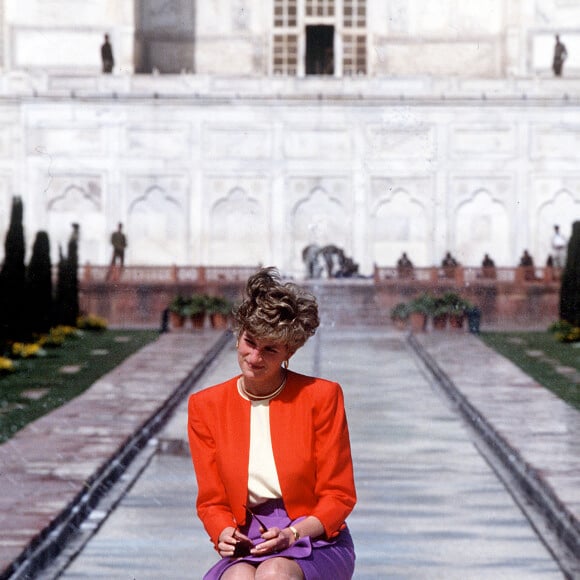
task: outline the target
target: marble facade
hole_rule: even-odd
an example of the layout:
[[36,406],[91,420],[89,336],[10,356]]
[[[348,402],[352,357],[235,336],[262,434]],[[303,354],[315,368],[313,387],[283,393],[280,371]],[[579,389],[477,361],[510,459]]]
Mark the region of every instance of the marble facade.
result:
[[[27,243],[31,248],[36,230],[48,230],[55,262],[59,245],[66,247],[71,222],[81,223],[81,261],[106,265],[111,255],[109,236],[121,220],[128,236],[127,265],[233,265],[277,264],[287,274],[303,276],[302,249],[310,243],[338,245],[360,265],[361,274],[370,275],[374,264],[393,265],[404,250],[418,267],[436,265],[449,250],[465,265],[479,265],[486,252],[501,266],[515,266],[526,248],[542,266],[548,255],[553,224],[558,223],[566,237],[580,213],[580,100],[580,42],[575,53],[576,32],[565,25],[580,9],[570,0],[493,0],[484,9],[461,1],[367,1],[367,74],[342,76],[339,65],[331,77],[305,76],[302,63],[295,76],[272,75],[269,66],[271,4],[236,0],[197,3],[194,14],[187,0],[163,4],[169,12],[154,10],[155,4],[88,0],[80,5],[69,0],[5,0],[0,3],[3,36],[0,117],[0,237],[7,231],[11,195],[24,197]],[[185,63],[182,74],[134,74],[138,66],[152,66],[159,30],[174,30],[171,61]],[[572,53],[563,79],[548,78],[554,31],[559,30]],[[99,75],[98,48],[105,30],[111,34],[117,63],[114,75]],[[195,35],[178,35],[173,24],[180,16],[195,27]],[[185,52],[194,37],[194,48],[183,61]],[[147,63],[142,55],[145,45],[151,50]]]

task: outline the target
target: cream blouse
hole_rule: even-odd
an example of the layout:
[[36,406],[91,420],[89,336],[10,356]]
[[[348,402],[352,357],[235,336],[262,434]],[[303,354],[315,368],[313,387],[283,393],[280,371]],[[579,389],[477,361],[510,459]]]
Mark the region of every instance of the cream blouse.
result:
[[[240,381],[238,381],[238,391],[241,397],[251,402],[249,460],[248,495],[248,503],[250,507],[258,505],[269,499],[280,498],[282,494],[273,454],[270,429],[269,399],[255,401],[248,398],[242,389]],[[277,396],[280,392],[276,392],[273,396]]]

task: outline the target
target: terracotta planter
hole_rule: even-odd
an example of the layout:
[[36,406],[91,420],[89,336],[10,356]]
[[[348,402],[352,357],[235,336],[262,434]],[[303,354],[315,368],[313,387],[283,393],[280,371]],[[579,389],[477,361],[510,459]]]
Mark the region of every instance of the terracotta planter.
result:
[[447,326],[448,316],[445,314],[446,315],[442,315],[434,316],[432,320],[432,325],[434,330],[445,330]]
[[466,316],[462,314],[460,315],[450,315],[449,320],[449,324],[451,328],[458,330],[463,328],[464,321],[465,317]]
[[185,317],[175,312],[170,312],[170,321],[171,327],[176,328],[182,328],[184,325],[185,321]]
[[205,313],[200,313],[198,314],[194,314],[190,316],[191,324],[192,322],[192,327],[195,329],[201,329],[204,327],[205,323]]
[[217,329],[226,329],[228,325],[228,319],[227,315],[220,313],[211,313],[210,316],[210,321],[212,328]]
[[410,327],[412,332],[425,332],[427,324],[427,315],[423,313],[417,312],[412,312],[409,316]]

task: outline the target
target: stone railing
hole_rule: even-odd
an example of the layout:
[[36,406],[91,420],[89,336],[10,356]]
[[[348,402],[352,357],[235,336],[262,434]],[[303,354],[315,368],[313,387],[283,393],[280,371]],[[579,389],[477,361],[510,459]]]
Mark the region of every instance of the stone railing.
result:
[[94,266],[87,263],[81,267],[79,277],[83,284],[114,282],[118,284],[136,285],[143,284],[167,284],[192,283],[198,285],[213,283],[243,282],[258,269],[258,266],[178,266],[174,265],[166,266],[130,266],[124,267]]
[[[446,284],[461,286],[476,283],[497,283],[516,284],[529,282],[548,283],[558,282],[562,273],[559,269],[551,267],[496,267],[492,268],[460,266],[452,267],[437,267],[415,268],[400,271],[397,267],[375,265],[372,278],[375,284],[403,283]],[[129,285],[150,284],[174,284],[185,283],[199,285],[216,283],[243,282],[260,267],[257,266],[127,266],[123,268],[86,264],[80,268],[79,277],[82,283],[93,284],[112,282]]]
[[60,74],[56,72],[40,72],[12,71],[0,75],[0,96],[99,99],[103,98],[134,99],[185,98],[199,100],[210,98],[294,99],[298,98],[317,99],[334,98],[364,100],[429,100],[437,102],[459,99],[463,100],[488,102],[507,101],[515,103],[551,100],[561,101],[565,104],[577,104],[580,90],[580,79],[567,76],[563,78],[514,77],[497,79],[481,78],[439,78],[431,76],[389,77],[324,77],[308,76],[304,78],[280,76],[265,77],[261,76],[178,74],[149,75],[132,73],[107,75],[79,71],[75,74]]
[[462,286],[466,284],[481,283],[498,284],[496,283],[517,284],[533,282],[551,284],[559,281],[561,274],[559,269],[551,267],[517,267],[513,268],[497,267],[492,268],[459,266],[453,267],[438,267],[403,269],[400,270],[396,267],[389,267],[375,266],[373,278],[376,284],[405,283],[409,282],[431,284],[447,284]]
[[[503,268],[485,269],[480,267],[430,268],[415,268],[409,272],[398,272],[396,267],[376,267],[372,277],[345,279],[341,278],[304,281],[321,297],[322,310],[333,307],[333,320],[364,320],[370,324],[389,324],[388,313],[396,303],[408,300],[422,292],[444,292],[450,290],[460,292],[461,296],[480,307],[486,325],[497,326],[546,327],[558,317],[560,272],[552,268]],[[128,266],[122,269],[85,264],[80,271],[80,302],[82,311],[102,315],[113,327],[159,327],[162,314],[176,294],[186,295],[198,292],[223,295],[233,301],[239,298],[248,277],[257,270],[259,266]]]

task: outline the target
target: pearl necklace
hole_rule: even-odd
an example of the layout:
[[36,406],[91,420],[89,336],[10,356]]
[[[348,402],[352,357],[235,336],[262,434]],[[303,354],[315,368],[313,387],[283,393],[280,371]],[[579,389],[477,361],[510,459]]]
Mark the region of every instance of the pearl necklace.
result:
[[256,401],[265,400],[271,399],[277,396],[284,388],[286,383],[287,375],[285,372],[284,376],[280,385],[272,392],[268,394],[264,395],[256,395],[248,392],[245,386],[244,378],[240,377],[238,384],[242,392],[248,399]]

